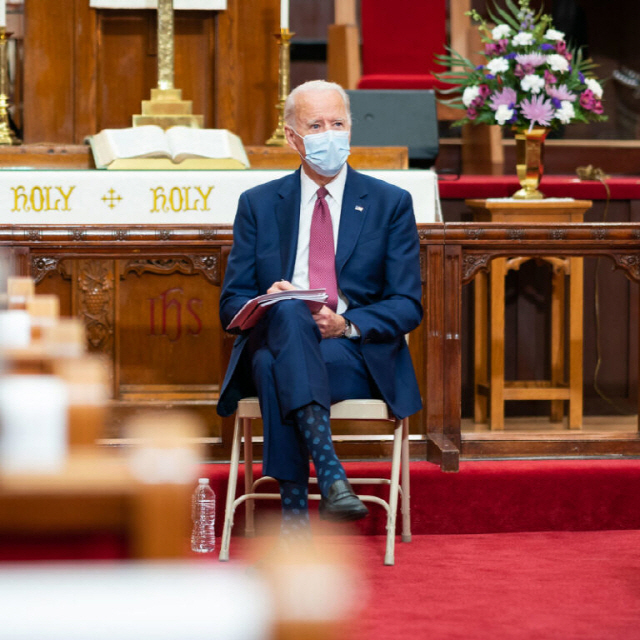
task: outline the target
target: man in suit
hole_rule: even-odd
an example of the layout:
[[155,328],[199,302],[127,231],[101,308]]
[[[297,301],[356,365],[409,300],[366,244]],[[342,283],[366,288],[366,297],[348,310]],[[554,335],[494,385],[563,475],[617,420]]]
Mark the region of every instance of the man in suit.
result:
[[332,445],[329,418],[330,404],[350,398],[383,398],[397,417],[412,415],[422,405],[405,335],[419,325],[422,317],[418,235],[409,192],[357,172],[347,165],[351,122],[348,97],[338,84],[312,80],[291,91],[285,106],[285,131],[288,144],[301,155],[301,168],[291,175],[248,190],[240,198],[234,225],[234,239],[221,294],[219,315],[225,328],[240,308],[256,295],[295,288],[326,287],[328,302],[314,313],[300,300],[282,301],[272,306],[255,327],[237,337],[218,403],[219,415],[232,415],[240,398],[258,393],[264,424],[264,473],[279,480],[283,512],[282,533],[305,535],[308,531],[307,486],[311,454],[321,491],[320,516],[328,520],[349,521],[367,516],[367,508],[353,493]]

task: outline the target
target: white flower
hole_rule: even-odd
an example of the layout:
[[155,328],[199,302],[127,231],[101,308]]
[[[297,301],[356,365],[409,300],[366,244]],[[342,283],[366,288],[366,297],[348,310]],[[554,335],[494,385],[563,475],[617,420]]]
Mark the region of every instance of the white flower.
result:
[[506,105],[500,105],[495,113],[495,119],[499,125],[503,125],[507,122],[513,117],[514,111]]
[[496,75],[503,72],[507,72],[509,69],[509,62],[505,57],[500,57],[492,60],[487,63],[486,68],[491,75]]
[[547,62],[553,71],[563,72],[567,71],[569,67],[569,63],[567,59],[563,56],[558,54],[551,54],[547,56]]
[[545,81],[543,77],[538,76],[534,74],[527,74],[521,81],[521,87],[523,91],[529,91],[534,94],[538,94],[542,89],[545,85]]
[[507,37],[511,32],[511,28],[505,24],[496,26],[491,32],[493,40],[499,40]]
[[464,106],[468,108],[474,99],[478,96],[480,91],[478,86],[476,85],[474,86],[470,86],[465,88],[463,92],[462,99]]
[[554,29],[548,29],[544,35],[544,38],[549,40],[562,41],[565,37],[564,33]]
[[585,80],[585,85],[586,83],[588,89],[592,91],[595,97],[599,99],[602,98],[603,92],[602,86],[600,85],[598,81],[592,78],[590,78]]
[[566,100],[561,102],[561,108],[555,111],[555,117],[559,119],[562,124],[568,124],[572,121],[575,116],[575,110],[572,102]]
[[533,34],[528,32],[520,32],[513,38],[512,43],[515,46],[527,46],[533,44]]

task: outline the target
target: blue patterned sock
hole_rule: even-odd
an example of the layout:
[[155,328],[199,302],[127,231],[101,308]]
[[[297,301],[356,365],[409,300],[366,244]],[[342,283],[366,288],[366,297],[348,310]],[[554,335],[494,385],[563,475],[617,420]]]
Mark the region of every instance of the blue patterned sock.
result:
[[304,438],[312,458],[317,475],[320,493],[326,497],[329,487],[337,480],[346,480],[346,474],[336,455],[331,437],[331,431],[328,411],[320,405],[313,403],[294,411],[295,421]]
[[308,487],[294,482],[278,480],[281,498],[282,510],[281,535],[293,538],[302,538],[307,539],[310,535],[310,527],[308,507]]

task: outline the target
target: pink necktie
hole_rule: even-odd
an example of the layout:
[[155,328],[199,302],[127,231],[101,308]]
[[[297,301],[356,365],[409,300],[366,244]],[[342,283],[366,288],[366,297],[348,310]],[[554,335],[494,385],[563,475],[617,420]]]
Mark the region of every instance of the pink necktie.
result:
[[337,282],[335,268],[335,255],[332,222],[328,205],[325,199],[328,192],[323,186],[317,190],[317,199],[314,206],[311,225],[309,248],[309,288],[325,288],[328,296],[327,304],[334,312],[337,308],[338,296]]

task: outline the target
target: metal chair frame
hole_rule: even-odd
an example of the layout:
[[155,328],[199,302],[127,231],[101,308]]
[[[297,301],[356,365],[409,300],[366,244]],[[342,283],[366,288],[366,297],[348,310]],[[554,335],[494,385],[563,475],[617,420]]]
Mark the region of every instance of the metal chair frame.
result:
[[[376,496],[357,494],[363,502],[375,503],[385,508],[387,516],[384,565],[394,565],[396,518],[399,494],[401,498],[402,528],[401,538],[403,542],[411,542],[410,513],[410,483],[409,464],[408,419],[396,419],[383,400],[344,400],[331,406],[331,420],[382,420],[394,423],[394,436],[390,478],[349,478],[351,485],[382,484],[389,486],[389,501]],[[229,549],[235,511],[244,502],[246,511],[245,534],[249,538],[255,535],[254,517],[255,499],[280,499],[280,493],[260,493],[255,490],[265,482],[275,480],[265,475],[255,480],[253,474],[253,450],[252,421],[261,417],[258,399],[253,397],[244,399],[239,402],[235,420],[223,530],[219,559],[226,562],[229,558]],[[244,443],[244,466],[245,486],[244,493],[236,498],[236,494],[242,439]],[[320,500],[320,493],[309,495],[309,499]],[[309,482],[318,482],[314,477]]]

